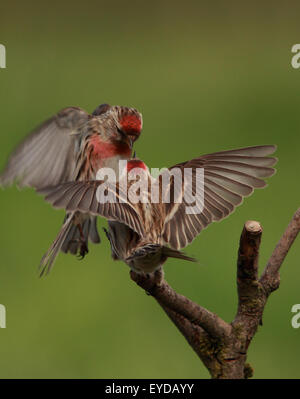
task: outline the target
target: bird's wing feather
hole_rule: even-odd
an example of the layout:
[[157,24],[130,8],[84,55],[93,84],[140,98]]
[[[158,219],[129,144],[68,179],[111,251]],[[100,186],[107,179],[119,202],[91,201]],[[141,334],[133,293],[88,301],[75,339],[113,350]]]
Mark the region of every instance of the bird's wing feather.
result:
[[[277,161],[275,157],[267,157],[276,150],[276,146],[257,146],[230,151],[226,151],[202,156],[186,162],[180,163],[168,169],[171,171],[178,167],[184,176],[184,170],[189,168],[192,172],[192,180],[184,179],[180,181],[181,193],[176,192],[173,179],[167,187],[166,192],[160,191],[161,199],[158,204],[153,204],[160,215],[159,219],[162,224],[162,229],[159,233],[163,244],[168,244],[175,249],[180,249],[186,246],[205,228],[214,221],[222,220],[234,211],[236,207],[242,203],[244,197],[249,196],[255,188],[263,188],[266,184],[263,179],[272,176],[275,172],[274,166]],[[37,191],[46,196],[46,200],[56,207],[72,211],[88,212],[95,215],[100,215],[109,220],[115,220],[127,225],[142,237],[146,235],[144,224],[145,217],[143,207],[140,203],[134,204],[127,199],[127,193],[123,192],[119,186],[113,186],[106,185],[107,189],[115,193],[117,199],[114,203],[108,202],[104,203],[98,200],[97,190],[103,181],[83,181],[81,182],[69,182],[53,187],[48,187]],[[203,196],[203,209],[198,208],[191,214],[186,214],[186,207],[193,205],[190,200],[196,195]],[[204,172],[204,190],[198,194],[197,189],[198,180],[196,172],[197,168],[201,168]],[[170,201],[166,203],[163,199],[166,194],[170,196]],[[155,182],[161,184],[162,174]],[[183,194],[182,202],[176,200]]]
[[[186,214],[186,206],[190,206],[183,194],[183,203],[177,203],[173,202],[160,205],[165,216],[165,221],[162,233],[163,241],[175,249],[183,248],[193,241],[196,236],[213,221],[220,221],[234,211],[235,207],[241,204],[244,197],[249,196],[253,192],[254,188],[262,188],[267,185],[263,179],[272,176],[275,172],[274,166],[278,158],[268,157],[276,151],[276,146],[272,145],[265,145],[226,151],[205,155],[186,162],[180,163],[168,169],[171,171],[175,168],[179,168],[184,176],[184,169],[189,167],[192,171],[193,177],[190,182],[183,178],[182,187],[182,193],[188,192],[188,188],[193,195],[196,195],[196,168],[203,168],[204,174],[204,185],[202,202],[203,210],[198,213]],[[174,189],[174,180],[171,184],[170,191]]]
[[100,180],[88,181],[68,182],[52,187],[45,187],[36,191],[45,196],[45,200],[51,204],[56,208],[61,208],[65,209],[69,212],[78,211],[95,215],[99,215],[109,220],[114,220],[125,224],[141,236],[145,235],[142,219],[138,212],[139,208],[137,204],[131,204],[127,199],[127,193],[121,190],[118,184],[116,185],[105,183],[105,189],[113,194],[117,200],[110,202],[99,201],[99,197],[97,191],[104,182]]
[[16,181],[20,187],[27,186],[38,188],[53,185],[72,180],[75,168],[75,143],[77,139],[76,133],[80,127],[88,121],[89,115],[83,110],[77,107],[70,107],[62,110],[54,116],[45,122],[32,133],[21,143],[17,147],[10,157],[4,170],[0,176],[0,185],[5,186],[11,184]]

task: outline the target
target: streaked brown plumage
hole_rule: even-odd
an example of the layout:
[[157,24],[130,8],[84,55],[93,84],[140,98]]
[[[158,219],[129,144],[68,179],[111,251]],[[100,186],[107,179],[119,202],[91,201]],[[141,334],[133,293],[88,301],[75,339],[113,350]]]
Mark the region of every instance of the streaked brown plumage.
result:
[[[28,186],[40,189],[49,185],[54,186],[61,183],[72,181],[94,180],[99,169],[103,167],[110,167],[117,171],[119,159],[130,159],[132,152],[132,144],[138,138],[142,128],[142,116],[136,109],[132,108],[102,104],[91,115],[77,107],[70,107],[62,110],[45,122],[23,141],[11,155],[3,172],[0,176],[0,185],[6,186],[16,181],[20,187]],[[58,235],[41,262],[42,267],[52,268],[51,267],[60,249],[64,252],[75,254],[79,252],[83,257],[87,251],[88,239],[95,243],[101,242],[97,229],[96,217],[87,213],[76,212],[67,214],[63,225]]]
[[[62,184],[54,188],[48,187],[40,191],[54,207],[64,208],[72,212],[80,211],[103,216],[109,221],[109,230],[107,234],[112,246],[113,258],[122,260],[137,272],[152,272],[156,270],[170,257],[193,260],[179,251],[193,241],[198,234],[212,222],[222,220],[234,211],[236,207],[242,203],[244,197],[249,196],[255,188],[262,188],[266,186],[264,179],[273,175],[276,171],[273,167],[278,160],[273,157],[269,157],[277,148],[273,145],[258,146],[226,151],[206,155],[172,166],[169,170],[176,168],[183,170],[190,167],[193,171],[193,178],[191,182],[182,180],[182,193],[190,189],[195,192],[196,177],[194,171],[198,168],[204,168],[204,208],[202,212],[197,214],[186,214],[185,209],[189,204],[184,200],[180,203],[176,203],[174,199],[174,179],[169,186],[169,190],[173,195],[171,203],[164,203],[161,196],[158,203],[133,203],[129,201],[123,203],[128,196],[117,184],[117,196],[120,202],[112,203],[98,203],[96,196],[96,192],[102,181],[93,181]],[[142,163],[147,171],[146,179],[152,179],[146,166]],[[161,174],[154,184],[160,184]],[[128,161],[130,166],[136,160]],[[150,196],[149,189],[144,195]]]

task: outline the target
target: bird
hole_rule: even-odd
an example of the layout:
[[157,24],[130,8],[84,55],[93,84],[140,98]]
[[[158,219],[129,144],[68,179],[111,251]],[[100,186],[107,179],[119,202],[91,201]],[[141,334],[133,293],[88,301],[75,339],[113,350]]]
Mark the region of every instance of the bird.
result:
[[[100,215],[109,221],[109,229],[106,233],[111,245],[113,257],[126,263],[132,271],[142,274],[150,274],[161,270],[168,258],[177,258],[188,261],[197,261],[180,250],[191,243],[205,228],[213,222],[222,220],[231,214],[242,203],[244,198],[252,194],[255,188],[266,188],[265,178],[271,177],[276,171],[273,167],[278,159],[270,156],[276,151],[276,145],[260,145],[218,152],[205,155],[180,163],[163,170],[157,178],[152,177],[148,168],[142,160],[133,158],[127,162],[118,182],[113,184],[99,180],[80,182],[72,182],[38,190],[53,207],[65,209],[69,212],[88,212],[93,215]],[[111,194],[115,201],[103,201],[102,195],[104,191]],[[176,173],[181,176],[179,191],[176,187]],[[152,200],[153,186],[158,193],[158,198]],[[135,199],[130,195],[132,190],[138,193]],[[197,192],[197,185],[200,181],[201,190]]]
[[[136,109],[123,106],[111,106],[105,103],[100,105],[90,114],[79,107],[68,107],[63,109],[46,121],[20,143],[10,157],[3,171],[0,175],[0,186],[6,187],[16,182],[19,187],[32,187],[36,189],[71,181],[82,181],[95,179],[97,173],[100,168],[109,167],[116,171],[119,159],[131,159],[133,143],[138,139],[142,129],[142,114]],[[40,262],[41,275],[46,268],[51,269],[55,259],[60,250],[66,253],[76,254],[83,258],[88,251],[88,240],[94,243],[100,243],[100,238],[97,228],[97,217],[88,213],[75,212],[66,214],[63,224],[56,238]]]

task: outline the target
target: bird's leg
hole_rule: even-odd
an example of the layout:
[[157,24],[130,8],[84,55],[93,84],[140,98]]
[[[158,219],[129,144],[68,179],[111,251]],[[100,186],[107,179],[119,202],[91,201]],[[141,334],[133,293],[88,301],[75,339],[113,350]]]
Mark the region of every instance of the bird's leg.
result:
[[158,286],[161,286],[164,280],[164,271],[162,266],[160,266],[159,269],[157,269],[154,273],[155,284]]
[[[154,282],[156,286],[160,287],[162,284],[164,280],[164,271],[162,266],[160,266],[153,274],[154,278]],[[146,273],[142,272],[144,273],[140,273],[144,278],[149,279],[151,278],[151,274],[150,273]],[[152,295],[149,291],[145,290],[145,293],[150,296]]]
[[105,232],[106,236],[109,241],[111,249],[111,255],[114,261],[115,260],[119,260],[121,259],[119,254],[117,252],[114,244],[113,243],[112,237],[110,232],[105,228],[103,226],[103,231]]
[[80,259],[81,261],[89,251],[88,250],[87,243],[86,243],[82,228],[81,224],[77,224],[77,227],[79,231],[80,235],[80,250],[78,256]]
[[110,234],[107,229],[103,227],[103,231],[105,232],[106,236],[110,243],[111,243],[111,238]]

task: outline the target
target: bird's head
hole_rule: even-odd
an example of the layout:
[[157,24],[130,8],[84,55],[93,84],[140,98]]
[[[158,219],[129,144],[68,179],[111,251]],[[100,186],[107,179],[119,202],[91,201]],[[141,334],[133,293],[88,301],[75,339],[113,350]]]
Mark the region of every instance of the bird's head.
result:
[[121,178],[125,178],[130,180],[131,181],[135,180],[135,181],[140,179],[141,178],[148,178],[149,174],[149,170],[145,163],[137,158],[132,158],[126,162],[126,166],[122,169]]
[[119,106],[111,106],[107,104],[101,104],[93,113],[92,119],[91,117],[85,127],[87,134],[92,135],[91,144],[93,145],[94,155],[97,153],[101,159],[119,156],[127,159],[131,157],[133,144],[138,138],[142,129],[142,115],[136,110],[137,109]]
[[121,141],[127,142],[131,148],[136,140],[138,139],[141,133],[143,121],[142,120],[142,115],[135,109],[122,106],[113,106],[109,108],[109,112],[113,117],[115,121],[117,129],[118,137]]
[[134,169],[141,169],[147,172],[148,171],[148,167],[146,165],[143,161],[136,158],[134,158],[128,161],[127,162],[127,173],[131,172]]

